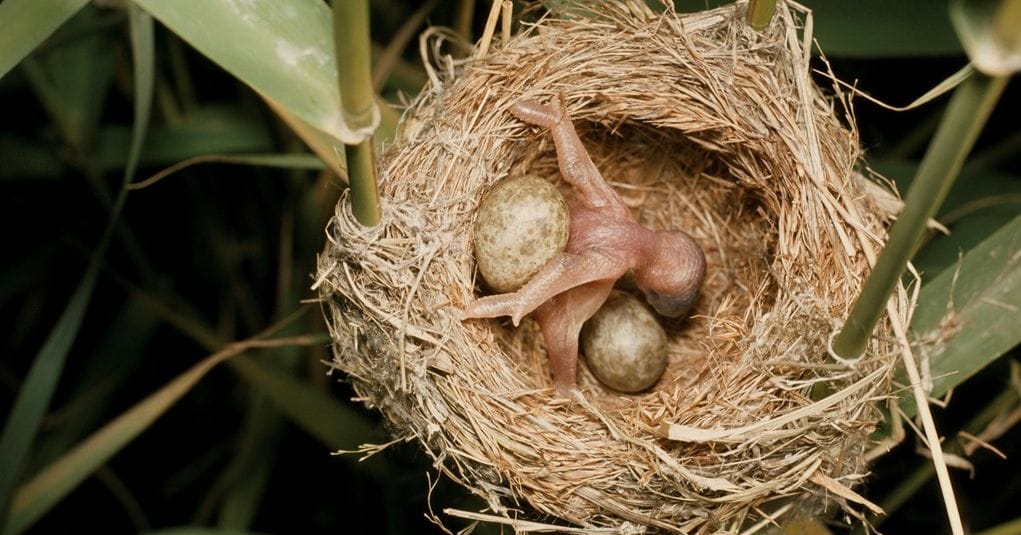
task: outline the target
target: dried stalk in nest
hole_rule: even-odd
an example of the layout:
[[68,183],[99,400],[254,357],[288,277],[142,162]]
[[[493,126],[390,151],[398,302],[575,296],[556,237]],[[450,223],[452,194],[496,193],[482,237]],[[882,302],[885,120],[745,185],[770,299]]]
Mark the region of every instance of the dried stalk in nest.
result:
[[[834,500],[852,511],[861,497],[850,490],[864,473],[868,436],[880,418],[874,402],[887,396],[896,347],[884,322],[861,360],[835,361],[827,352],[829,338],[854,297],[884,232],[886,216],[856,178],[857,138],[834,115],[843,102],[826,99],[808,78],[808,36],[797,32],[808,13],[797,5],[780,3],[773,23],[761,35],[744,24],[744,4],[686,16],[654,12],[638,1],[597,5],[589,18],[546,18],[479,60],[455,61],[441,53],[445,33],[432,31],[422,48],[431,52],[429,85],[406,112],[399,142],[384,155],[380,173],[385,219],[371,230],[356,224],[344,199],[328,228],[329,245],[320,257],[316,282],[335,343],[335,366],[393,426],[421,442],[441,470],[488,500],[490,515],[524,532],[568,524],[594,532],[707,532],[765,525]],[[460,310],[477,295],[470,229],[480,197],[503,177],[531,173],[560,181],[549,137],[515,120],[506,110],[523,97],[547,101],[561,97],[596,165],[646,227],[684,229],[709,250],[707,277],[692,320],[666,322],[669,365],[655,390],[633,397],[604,390],[582,366],[578,380],[585,395],[570,402],[552,391],[543,345],[533,323],[459,322]],[[907,321],[908,302],[902,297],[896,321]],[[835,393],[819,401],[810,396],[815,387]]]

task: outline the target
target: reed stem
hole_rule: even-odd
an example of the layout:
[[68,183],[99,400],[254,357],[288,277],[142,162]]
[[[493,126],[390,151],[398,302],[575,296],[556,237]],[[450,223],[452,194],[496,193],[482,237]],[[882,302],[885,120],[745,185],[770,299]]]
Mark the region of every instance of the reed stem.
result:
[[746,18],[747,23],[756,31],[760,31],[766,28],[769,24],[775,11],[776,0],[749,0],[748,8]]
[[365,226],[374,226],[378,224],[381,218],[376,176],[374,142],[371,138],[360,144],[346,146],[347,169],[350,182],[352,210],[356,220]]
[[457,7],[455,24],[454,29],[456,33],[462,37],[469,43],[473,42],[472,27],[474,16],[475,0],[460,0]]
[[1007,77],[993,77],[977,72],[956,89],[946,111],[910,186],[903,209],[890,231],[889,237],[843,328],[834,340],[833,349],[842,358],[857,358],[862,354],[888,300],[902,274],[907,263],[916,250],[925,230],[925,224],[937,212],[1006,85]]
[[[357,131],[373,127],[375,108],[374,93],[371,78],[371,46],[369,38],[369,13],[368,0],[334,0],[332,4],[334,19],[334,36],[341,105],[345,121],[352,130]],[[346,145],[347,171],[351,194],[352,211],[357,221],[366,226],[375,226],[381,220],[372,137],[357,145]]]

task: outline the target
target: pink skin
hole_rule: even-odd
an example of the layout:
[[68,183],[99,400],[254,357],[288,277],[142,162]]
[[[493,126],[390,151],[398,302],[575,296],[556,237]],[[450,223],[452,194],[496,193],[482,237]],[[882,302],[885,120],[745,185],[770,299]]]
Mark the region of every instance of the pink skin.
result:
[[511,113],[524,122],[551,129],[562,174],[579,195],[569,205],[571,219],[569,240],[564,252],[555,257],[522,288],[512,293],[483,297],[470,304],[464,311],[463,318],[492,318],[509,315],[516,326],[525,315],[533,312],[545,339],[555,384],[560,394],[565,394],[576,385],[578,338],[582,326],[605,302],[616,280],[633,269],[635,282],[650,304],[663,316],[678,317],[690,310],[704,277],[706,261],[702,250],[686,233],[679,231],[656,232],[640,226],[617,194],[605,181],[593,163],[565,112],[533,101],[521,101],[512,106]]

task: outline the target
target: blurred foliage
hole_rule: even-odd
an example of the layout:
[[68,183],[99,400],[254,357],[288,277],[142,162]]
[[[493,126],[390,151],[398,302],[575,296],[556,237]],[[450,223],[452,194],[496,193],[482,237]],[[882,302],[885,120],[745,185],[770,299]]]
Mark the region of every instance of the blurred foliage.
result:
[[[262,87],[235,69],[225,70],[186,41],[157,22],[152,39],[152,111],[148,127],[137,126],[140,95],[138,40],[132,44],[128,1],[3,0],[0,4],[0,100],[6,115],[0,127],[0,212],[6,232],[0,291],[0,413],[9,415],[30,377],[38,353],[65,348],[66,364],[49,369],[53,395],[39,397],[42,419],[28,429],[6,415],[4,422],[31,443],[24,460],[0,459],[14,488],[14,508],[2,515],[4,530],[25,525],[40,533],[93,529],[109,532],[199,533],[440,532],[427,519],[430,491],[433,507],[479,508],[484,505],[444,478],[430,488],[429,463],[416,444],[398,444],[362,463],[356,455],[330,456],[330,451],[389,441],[392,432],[377,414],[352,401],[352,390],[326,373],[329,350],[317,306],[305,304],[325,224],[344,185],[330,170],[339,163],[315,161],[305,143],[328,154],[334,140],[311,140],[320,108],[287,109],[288,100],[307,96],[297,84],[271,78]],[[977,531],[1013,520],[1021,493],[1021,436],[1011,424],[995,433],[989,422],[1007,422],[1018,406],[1009,364],[1017,357],[1017,303],[996,295],[1018,295],[1018,217],[1021,213],[1021,93],[1015,83],[1009,87],[938,217],[953,231],[949,236],[929,235],[914,261],[923,275],[923,296],[919,333],[940,322],[950,295],[961,295],[951,307],[969,319],[967,341],[983,341],[998,324],[999,348],[977,356],[971,345],[960,351],[973,377],[941,378],[943,389],[957,385],[951,403],[938,414],[940,430],[955,443],[973,444],[956,431],[986,436],[1008,459],[979,448],[970,458],[976,473],[954,472],[966,524]],[[812,1],[815,33],[837,75],[887,102],[903,105],[965,63],[944,2]],[[889,533],[944,531],[939,495],[912,436],[876,464],[864,492],[875,501],[898,498],[883,529]],[[897,114],[858,100],[855,112],[869,164],[905,191],[946,100]],[[371,1],[372,55],[381,57],[420,3],[408,0]],[[425,82],[413,40],[386,75],[380,97],[392,104]],[[178,171],[145,188],[130,190],[105,252],[100,245],[126,177],[132,177],[128,148],[144,133],[135,181],[187,160]],[[463,0],[440,0],[428,17],[429,23],[452,26],[465,19],[478,36],[489,2],[480,2],[466,19]],[[246,36],[220,24],[209,34],[232,43],[240,69],[274,67],[244,56]],[[77,297],[93,256],[98,257],[91,299]],[[34,494],[48,494],[51,502],[29,516],[20,505]],[[678,9],[691,12],[720,2],[679,0]],[[266,91],[286,115],[283,120],[264,104]],[[71,483],[62,495],[47,477]],[[61,328],[70,314],[81,330]],[[846,519],[837,516],[830,527],[839,533]],[[448,517],[447,526],[458,530],[466,525]],[[291,27],[294,38],[315,38]]]

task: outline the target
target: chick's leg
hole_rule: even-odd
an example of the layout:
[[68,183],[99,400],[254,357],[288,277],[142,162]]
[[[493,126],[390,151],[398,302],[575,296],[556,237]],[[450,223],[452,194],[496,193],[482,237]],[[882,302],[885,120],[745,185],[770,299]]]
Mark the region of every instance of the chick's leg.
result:
[[576,385],[579,334],[584,322],[594,315],[606,300],[613,287],[612,281],[598,281],[579,286],[561,294],[546,302],[536,310],[535,316],[546,343],[551,370],[558,393],[566,396],[567,392]]
[[619,256],[603,250],[593,249],[581,254],[561,253],[540,270],[528,283],[516,292],[484,297],[472,302],[462,314],[462,319],[475,318],[491,318],[511,315],[514,325],[518,325],[523,317],[536,309],[542,304],[555,296],[573,288],[597,281],[607,281],[611,283],[624,274],[628,268],[626,262]]
[[591,209],[608,211],[622,217],[627,217],[630,213],[617,194],[606,182],[593,162],[565,110],[527,100],[516,103],[509,111],[522,121],[538,126],[550,128],[558,156],[558,163],[562,175],[576,190],[582,203]]

